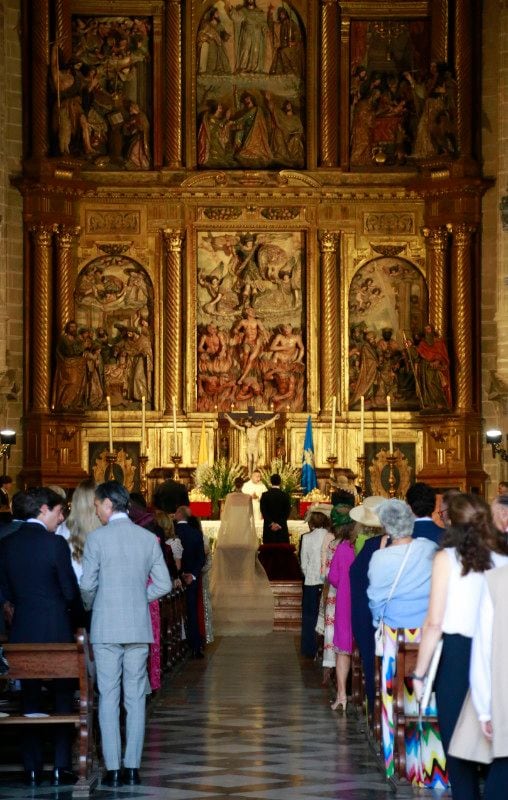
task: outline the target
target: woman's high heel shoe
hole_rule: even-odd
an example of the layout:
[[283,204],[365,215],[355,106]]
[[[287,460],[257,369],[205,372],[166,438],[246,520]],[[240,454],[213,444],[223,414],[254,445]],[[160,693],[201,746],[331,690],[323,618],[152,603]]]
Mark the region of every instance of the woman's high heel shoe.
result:
[[341,714],[345,714],[347,707],[347,697],[340,698],[337,696],[336,700],[331,703],[331,709]]

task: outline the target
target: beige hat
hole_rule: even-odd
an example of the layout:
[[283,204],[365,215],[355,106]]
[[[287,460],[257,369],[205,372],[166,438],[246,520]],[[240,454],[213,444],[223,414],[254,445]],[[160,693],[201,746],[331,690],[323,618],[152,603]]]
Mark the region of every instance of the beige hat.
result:
[[350,517],[356,522],[368,527],[383,527],[376,513],[364,503],[353,508],[349,513]]
[[374,495],[366,497],[363,501],[363,505],[372,510],[375,511],[378,506],[383,502],[388,499],[387,497]]

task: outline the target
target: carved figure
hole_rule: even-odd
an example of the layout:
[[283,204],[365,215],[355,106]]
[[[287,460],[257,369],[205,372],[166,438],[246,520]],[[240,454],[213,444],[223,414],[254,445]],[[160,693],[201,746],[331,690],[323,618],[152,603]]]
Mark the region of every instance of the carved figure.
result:
[[206,14],[197,35],[198,59],[198,73],[203,74],[212,74],[216,75],[227,74],[231,72],[231,66],[225,49],[224,44],[230,37],[229,33],[225,29],[222,23],[218,9],[214,5]]
[[351,405],[357,402],[363,394],[366,407],[374,407],[379,377],[379,360],[376,345],[376,335],[374,331],[365,331],[363,334],[363,343],[360,352],[360,358],[359,371],[355,390],[351,399]]
[[233,334],[240,347],[240,361],[243,371],[237,382],[241,384],[253,366],[261,352],[262,347],[267,338],[267,334],[265,328],[257,317],[254,308],[248,307],[245,311],[245,316],[234,327]]
[[297,21],[291,18],[286,7],[280,5],[274,18],[272,4],[268,9],[268,24],[272,37],[273,57],[269,74],[290,75],[302,76],[301,32]]
[[198,164],[209,167],[235,166],[231,136],[231,130],[233,126],[230,109],[225,110],[221,102],[210,99],[207,104],[207,109],[203,114],[198,133]]
[[150,169],[149,122],[147,116],[140,108],[138,104],[134,102],[130,102],[127,107],[128,119],[124,122],[123,133],[127,140],[125,165],[127,169],[141,169],[146,170]]
[[224,0],[225,11],[234,23],[235,53],[235,73],[260,73],[267,72],[266,65],[266,57],[269,32],[268,22],[262,10],[257,7],[256,0],[244,0],[243,4],[232,8],[230,0]]
[[[432,325],[425,325],[423,338],[412,348],[417,357],[416,372],[415,377],[419,385],[422,403],[424,408],[433,409],[452,409],[450,371],[450,360],[444,339],[439,336]],[[408,342],[408,347],[412,346]]]
[[270,134],[269,141],[274,161],[301,169],[304,165],[305,157],[303,140],[305,135],[302,123],[299,117],[295,112],[292,102],[288,99],[283,102],[280,108],[274,103],[270,92],[265,92],[264,97],[269,112],[270,124]]
[[281,363],[288,364],[296,362],[302,363],[305,350],[302,338],[300,334],[293,332],[291,325],[285,324],[281,326],[281,332],[276,335],[269,348],[273,354],[272,359],[274,363]]
[[247,466],[249,473],[252,473],[258,464],[259,446],[259,435],[260,431],[274,424],[280,415],[276,414],[265,423],[259,424],[255,424],[249,419],[242,425],[237,424],[226,412],[225,417],[233,427],[245,434],[246,442]]
[[82,409],[84,404],[86,381],[84,351],[83,341],[78,334],[78,325],[73,319],[66,323],[64,330],[57,343],[56,354],[57,361],[53,389],[53,395],[52,404],[55,409],[61,411]]
[[[242,107],[234,116],[234,128],[235,132],[234,145],[234,155],[237,162],[243,167],[255,167],[268,166],[272,160],[272,155],[269,142],[268,130],[264,114],[252,92],[244,91],[240,99]],[[236,86],[234,90],[235,106],[238,107]]]

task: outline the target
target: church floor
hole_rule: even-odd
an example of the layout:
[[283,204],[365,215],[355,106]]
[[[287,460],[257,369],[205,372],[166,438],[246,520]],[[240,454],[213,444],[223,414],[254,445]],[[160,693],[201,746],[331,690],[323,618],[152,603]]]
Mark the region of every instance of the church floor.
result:
[[[205,661],[189,661],[168,679],[166,686],[151,709],[141,770],[143,785],[115,790],[98,787],[95,794],[98,800],[127,797],[139,800],[224,800],[378,800],[395,796],[380,774],[355,712],[342,717],[331,711],[329,705],[329,690],[320,686],[320,671],[314,663],[300,659],[296,636],[286,633],[275,633],[265,637],[222,638],[210,648]],[[0,784],[0,800],[28,797],[70,799],[70,788],[53,789],[47,784],[33,791],[6,779],[5,772]],[[397,791],[396,798],[443,797],[426,790],[417,793],[405,786]]]

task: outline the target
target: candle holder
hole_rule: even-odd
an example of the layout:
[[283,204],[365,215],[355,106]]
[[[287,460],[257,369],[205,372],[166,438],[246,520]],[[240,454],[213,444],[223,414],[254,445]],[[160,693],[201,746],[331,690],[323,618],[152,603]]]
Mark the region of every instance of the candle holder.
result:
[[360,490],[360,496],[358,497],[362,503],[365,497],[366,485],[366,464],[367,460],[366,456],[357,456],[358,468],[358,475],[357,479]]
[[148,455],[139,455],[138,458],[140,481],[140,491],[144,498],[147,503],[148,501],[148,490],[147,469]]
[[177,454],[175,454],[171,456],[172,461],[174,465],[173,476],[173,480],[178,481],[179,481],[179,466],[183,460],[181,455]]
[[105,481],[112,480],[116,480],[115,474],[113,468],[118,459],[117,453],[113,451],[110,451],[106,453],[105,457],[107,464],[104,477]]
[[330,472],[329,477],[331,482],[335,482],[335,465],[337,461],[337,456],[335,455],[330,455],[327,457],[327,461],[330,466]]
[[389,487],[389,498],[396,498],[396,487],[395,489],[396,481],[394,472],[394,468],[398,458],[393,453],[387,456],[386,460],[389,466],[389,477],[388,481]]

